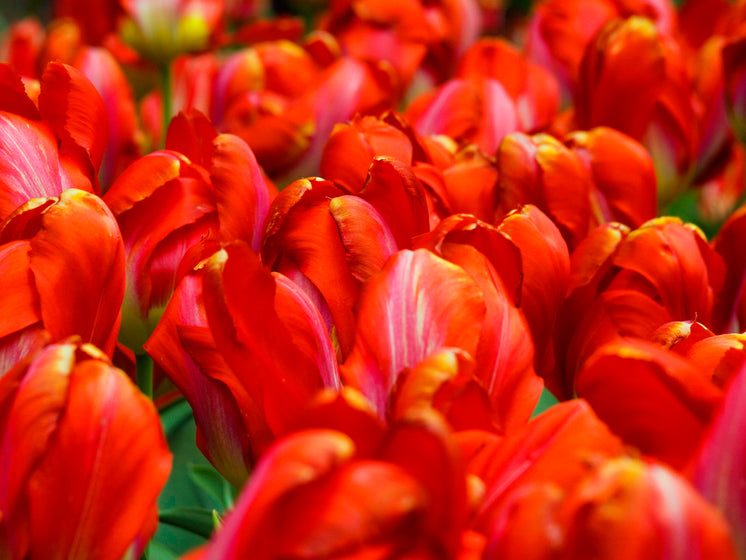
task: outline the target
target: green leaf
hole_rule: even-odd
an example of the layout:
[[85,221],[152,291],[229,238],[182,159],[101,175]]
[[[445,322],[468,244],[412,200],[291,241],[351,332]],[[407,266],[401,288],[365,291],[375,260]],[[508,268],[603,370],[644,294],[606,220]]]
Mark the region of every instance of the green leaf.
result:
[[222,512],[223,511],[233,506],[233,488],[211,465],[202,465],[188,464],[188,470],[189,476],[192,481],[210,497],[216,501],[221,507]]
[[532,414],[532,418],[545,411],[559,402],[550,391],[548,391],[545,386],[542,391],[540,398]]
[[192,411],[189,404],[186,400],[182,399],[170,405],[160,412],[161,419],[165,435],[170,440],[173,433],[183,426],[183,424],[192,418]]
[[159,522],[179,528],[208,539],[211,535],[215,526],[214,523],[214,510],[197,507],[181,507],[159,511]]

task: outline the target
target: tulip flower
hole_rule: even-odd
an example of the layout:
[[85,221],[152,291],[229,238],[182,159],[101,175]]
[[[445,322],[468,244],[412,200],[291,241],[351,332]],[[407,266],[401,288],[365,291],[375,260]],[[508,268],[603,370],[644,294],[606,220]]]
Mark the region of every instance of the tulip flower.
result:
[[248,554],[257,559],[299,556],[322,559],[341,554],[358,557],[437,557],[462,558],[468,509],[466,479],[453,438],[442,419],[432,412],[419,411],[410,413],[388,429],[383,438],[368,454],[357,446],[357,440],[341,427],[334,429],[306,429],[288,435],[277,442],[260,461],[235,507],[211,542],[189,558],[241,558]]
[[121,370],[116,369],[97,348],[74,338],[47,346],[31,359],[18,365],[0,379],[0,512],[0,556],[13,559],[86,557],[117,560],[129,554],[138,557],[155,531],[157,520],[156,499],[170,472],[171,458],[157,413],[151,401],[143,396]]
[[644,341],[627,340],[610,343],[598,349],[585,363],[577,375],[575,383],[577,394],[589,402],[598,416],[619,436],[645,453],[665,462],[677,469],[683,468],[693,455],[722,399],[722,390],[713,383],[711,372],[698,369],[691,363],[674,353],[662,349]]
[[655,217],[657,212],[657,186],[652,159],[643,146],[631,138],[613,129],[602,127],[598,127],[587,132],[577,131],[570,134],[565,138],[565,144],[582,159],[591,174],[594,187],[591,193],[591,207],[598,224],[610,221],[619,222],[634,228]]
[[126,16],[121,25],[120,32],[124,40],[139,52],[146,59],[162,64],[169,63],[180,54],[206,49],[210,37],[222,14],[223,4],[222,0],[211,0],[206,2],[190,0],[174,0],[159,4],[138,0],[123,0],[121,4]]
[[42,78],[37,106],[29,96],[19,76],[5,65],[0,72],[0,137],[0,151],[3,155],[0,165],[0,219],[4,219],[19,206],[30,199],[43,196],[57,196],[65,190],[73,187],[92,192],[98,191],[97,171],[103,157],[106,141],[106,111],[100,96],[92,85],[78,70],[60,63],[49,63]]
[[474,527],[482,533],[489,534],[497,518],[507,512],[512,500],[529,488],[548,483],[561,488],[571,488],[587,474],[593,465],[605,459],[620,456],[623,450],[622,443],[594,413],[587,403],[580,398],[570,402],[559,404],[533,419],[519,430],[503,438],[477,431],[460,432],[457,437],[467,464],[467,472],[480,478],[484,484],[484,496],[478,507]]
[[371,164],[368,178],[358,196],[347,195],[329,181],[317,178],[298,180],[282,191],[272,204],[266,223],[262,251],[262,262],[303,286],[309,286],[309,291],[320,309],[328,309],[338,342],[341,360],[345,359],[352,347],[355,331],[353,308],[361,282],[379,270],[387,258],[399,248],[412,248],[412,238],[428,230],[428,212],[422,187],[409,167],[395,159],[379,157]]
[[[606,25],[586,50],[580,70],[575,99],[576,120],[580,128],[586,129],[602,125],[614,128],[641,142],[651,153],[656,169],[660,205],[671,201],[687,187],[695,160],[698,141],[696,127],[697,109],[684,58],[679,46],[671,36],[657,30],[653,22],[642,17],[634,16],[626,20],[617,20]],[[629,73],[634,66],[634,75]]]
[[405,116],[420,135],[447,135],[460,145],[474,144],[487,154],[493,154],[507,134],[519,130],[518,112],[514,101],[500,82],[491,78],[476,80],[454,78],[436,90],[423,93],[412,101],[405,112]]
[[570,559],[598,559],[637,558],[655,560],[693,558],[738,558],[730,531],[721,514],[707,502],[682,478],[666,467],[629,458],[620,458],[604,461],[573,487],[564,492],[556,486],[546,485],[529,489],[515,500],[510,511],[497,520],[484,557],[489,560],[501,558]]
[[537,131],[548,126],[557,113],[560,99],[559,86],[555,77],[545,69],[533,62],[526,59],[518,50],[505,40],[496,38],[483,38],[473,44],[460,59],[456,76],[473,80],[492,78],[499,81],[516,104],[519,129],[526,131]]
[[273,274],[260,263],[258,256],[244,242],[234,242],[197,263],[196,267],[184,276],[155,331],[144,347],[181,390],[194,409],[198,430],[198,445],[222,474],[237,486],[243,485],[251,467],[277,436],[287,430],[295,417],[320,389],[340,386],[334,351],[325,323],[319,312],[300,288],[282,275]]
[[[464,269],[477,283],[484,296],[486,311],[476,353],[473,375],[479,381],[492,405],[493,429],[499,433],[510,433],[527,422],[534,409],[543,385],[534,370],[534,345],[530,328],[522,309],[522,290],[530,290],[529,285],[539,279],[526,277],[519,285],[515,280],[530,270],[522,268],[520,242],[525,240],[511,238],[506,230],[481,223],[470,216],[460,215],[444,219],[433,232],[418,239],[418,245],[427,248]],[[540,247],[532,247],[538,253]]]
[[530,136],[520,133],[507,135],[501,143],[497,154],[499,211],[502,215],[523,204],[533,204],[547,214],[557,225],[571,250],[585,237],[594,224],[591,215],[591,204],[592,178],[582,159],[551,136],[544,134]]
[[694,463],[692,478],[693,484],[702,494],[722,511],[730,524],[738,550],[741,556],[746,552],[746,534],[742,522],[746,507],[746,496],[743,491],[744,467],[745,456],[737,435],[744,421],[743,406],[744,385],[746,368],[742,365],[738,370],[727,390],[721,406],[709,427]]
[[127,288],[123,310],[123,325],[120,340],[138,354],[142,352],[142,345],[155,327],[175,286],[177,269],[184,253],[210,231],[220,240],[244,239],[258,249],[261,229],[272,193],[251,151],[243,141],[232,135],[218,135],[203,115],[195,114],[174,119],[174,133],[169,136],[169,146],[181,151],[164,150],[152,153],[136,161],[122,173],[106,194],[105,200],[117,218],[124,240],[127,257]]
[[600,225],[572,254],[571,281],[555,334],[555,348],[560,351],[550,387],[553,391],[560,387],[561,399],[574,394],[573,377],[583,363],[596,349],[620,336],[647,339],[662,324],[677,320],[687,321],[695,318],[706,326],[714,319],[713,310],[716,299],[723,285],[725,267],[722,258],[706,243],[703,233],[697,227],[666,216],[649,221],[633,232],[616,224]]
[[119,327],[124,289],[124,247],[116,221],[101,199],[89,193],[70,188],[57,197],[33,199],[18,209],[0,225],[0,300],[3,309],[9,310],[0,320],[0,338],[3,342],[0,357],[0,375],[40,345],[47,335],[54,341],[74,335],[103,349],[110,357],[113,353]]
[[446,347],[460,348],[474,357],[485,312],[485,305],[479,289],[472,278],[460,268],[441,259],[424,250],[400,252],[388,260],[382,272],[365,283],[357,307],[355,346],[343,366],[342,373],[345,383],[358,389],[370,400],[379,414],[383,415],[386,409],[386,401],[399,373],[405,368],[415,366],[436,350]]
[[620,1],[606,0],[545,0],[537,3],[529,25],[527,48],[530,57],[549,70],[559,79],[566,95],[570,94],[577,83],[579,70],[586,48],[603,26],[615,18],[632,16],[636,14],[651,18],[659,29],[666,33],[672,32],[675,18],[673,7],[668,2],[624,0]]

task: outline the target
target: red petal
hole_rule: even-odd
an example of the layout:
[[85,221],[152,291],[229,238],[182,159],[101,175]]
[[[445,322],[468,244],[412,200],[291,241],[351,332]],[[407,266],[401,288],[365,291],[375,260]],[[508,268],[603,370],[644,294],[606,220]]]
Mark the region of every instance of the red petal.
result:
[[5,220],[17,207],[31,199],[40,197],[57,196],[63,191],[73,186],[73,181],[60,163],[57,147],[57,140],[45,124],[28,120],[12,114],[0,112],[0,220]]
[[[248,554],[257,559],[272,558],[272,549],[281,544],[282,539],[263,540],[262,536],[275,536],[273,529],[280,531],[289,518],[276,525],[270,522],[269,512],[282,505],[282,498],[305,486],[330,475],[348,460],[354,452],[353,442],[341,433],[328,430],[311,430],[291,435],[281,440],[268,451],[256,467],[249,482],[221,530],[209,546],[204,557],[208,559],[242,558]],[[262,547],[256,546],[262,541]]]
[[[0,246],[0,307],[4,310],[2,320],[0,324],[0,339],[41,321],[41,311],[39,307],[39,299],[31,270],[29,253],[32,245],[27,241],[13,241]],[[6,370],[0,368],[0,373]]]
[[593,461],[621,454],[623,445],[596,416],[584,400],[575,400],[556,405],[534,419],[521,430],[503,439],[488,440],[469,458],[468,471],[480,477],[486,485],[486,492],[476,524],[477,528],[485,529],[491,527],[494,520],[509,503],[513,493],[536,483],[554,483],[560,488],[569,488],[586,473]]
[[214,138],[210,170],[215,196],[220,228],[220,238],[225,241],[241,239],[247,241],[254,251],[259,251],[265,217],[268,212],[272,196],[254,154],[246,143],[235,135],[221,135]]
[[[70,154],[75,158],[82,157],[87,159],[87,169],[81,169],[94,185],[98,184],[96,176],[106,148],[108,133],[108,120],[106,108],[101,97],[91,82],[77,69],[60,63],[50,62],[46,68],[41,81],[42,85],[39,100],[40,111],[44,119],[49,122],[62,142],[62,149]],[[81,157],[75,152],[81,150]]]
[[357,306],[357,324],[355,346],[342,370],[346,383],[362,391],[382,416],[385,412],[387,397],[399,373],[405,368],[412,368],[434,352],[444,347],[462,348],[471,355],[475,355],[485,311],[481,292],[469,275],[459,268],[425,250],[402,251],[390,258],[382,272],[368,281],[363,287]]
[[178,152],[186,156],[190,161],[207,169],[210,165],[213,149],[213,142],[218,134],[212,122],[202,113],[196,109],[192,109],[186,112],[182,111],[172,118],[169,124],[166,139],[166,149]]
[[329,204],[329,211],[338,225],[340,237],[345,249],[345,258],[350,272],[358,281],[363,282],[381,270],[387,259],[398,250],[397,244],[390,229],[381,215],[371,204],[356,196],[347,195],[333,198]]
[[[246,395],[237,379],[233,384],[227,384],[224,379],[234,377],[222,357],[215,348],[201,304],[201,281],[194,275],[186,275],[178,286],[154,332],[143,347],[173,381],[188,401],[193,411],[199,434],[198,439],[202,451],[219,472],[237,487],[241,487],[248,476],[247,463],[251,462],[248,437],[251,429],[252,443],[257,449],[262,447],[261,423],[243,419],[241,409],[252,419],[258,415],[256,403],[248,399],[242,400],[241,396]],[[233,390],[237,384],[240,392],[236,395]],[[269,438],[264,437],[264,446]]]
[[429,230],[428,212],[422,187],[409,166],[392,158],[376,157],[370,167],[368,179],[360,195],[364,199],[376,208],[393,234],[399,248],[411,248],[411,238]]
[[29,481],[29,497],[31,516],[31,533],[34,552],[42,557],[75,556],[121,558],[137,537],[146,543],[150,536],[140,534],[156,507],[156,499],[171,470],[171,458],[157,413],[151,401],[142,395],[123,372],[97,360],[78,362],[72,374],[65,411],[39,465]]
[[61,193],[59,202],[45,209],[40,231],[31,241],[31,265],[39,295],[42,316],[45,326],[56,339],[76,334],[104,350],[109,356],[113,353],[119,326],[122,300],[124,295],[124,248],[115,219],[101,199],[91,194],[72,189]]
[[[55,345],[47,348],[30,364],[20,365],[0,378],[0,508],[3,512],[3,522],[0,526],[0,553],[10,558],[26,557],[30,539],[28,523],[29,507],[25,494],[28,480],[37,464],[46,454],[48,445],[64,412],[67,401],[71,370],[74,364],[75,347],[71,345]],[[13,554],[3,550],[4,546],[10,546]]]
[[5,112],[14,113],[27,119],[32,120],[40,120],[39,111],[27,94],[21,77],[11,65],[4,63],[0,65],[0,111]]
[[721,391],[708,379],[706,374],[695,369],[693,365],[679,356],[644,341],[627,340],[601,347],[586,363],[578,375],[576,382],[578,395],[587,399],[601,419],[626,442],[636,446],[642,451],[667,462],[676,468],[683,466],[695,450],[722,397]]

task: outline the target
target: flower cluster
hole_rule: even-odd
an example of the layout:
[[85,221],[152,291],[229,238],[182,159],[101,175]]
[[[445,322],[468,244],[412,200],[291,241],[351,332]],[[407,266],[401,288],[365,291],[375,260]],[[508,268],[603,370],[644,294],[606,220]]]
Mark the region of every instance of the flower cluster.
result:
[[[746,126],[746,0],[536,0],[526,14],[508,0],[55,0],[47,22],[33,16],[8,23],[0,36],[0,558],[205,559],[513,560],[746,558],[746,353]],[[188,471],[199,497],[187,505],[167,480],[199,453],[204,465]],[[174,425],[193,425],[197,443],[179,444]],[[189,544],[165,543],[163,528],[187,532]]]

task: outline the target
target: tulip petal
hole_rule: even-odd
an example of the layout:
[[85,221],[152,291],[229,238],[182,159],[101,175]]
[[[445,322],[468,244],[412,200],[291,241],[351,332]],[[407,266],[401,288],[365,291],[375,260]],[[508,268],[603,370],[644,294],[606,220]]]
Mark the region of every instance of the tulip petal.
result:
[[[41,321],[41,311],[39,307],[39,297],[36,290],[33,275],[29,266],[31,245],[29,241],[23,240],[0,245],[0,307],[4,310],[2,320],[0,324],[0,339],[35,323]],[[6,369],[0,369],[0,374]]]
[[[233,376],[211,338],[206,318],[199,302],[201,298],[201,282],[193,275],[187,275],[181,281],[155,330],[144,346],[147,352],[177,386],[191,405],[197,427],[199,448],[222,475],[237,487],[241,487],[248,476],[247,463],[251,463],[247,426],[256,430],[251,435],[257,449],[270,439],[258,432],[262,423],[243,419],[241,409],[250,418],[258,417],[256,403],[250,400],[238,381],[229,385],[224,379]],[[241,393],[235,393],[236,384]]]
[[40,122],[29,121],[16,115],[0,112],[0,220],[4,220],[18,207],[30,199],[51,196],[57,196],[63,191],[74,186],[73,181],[60,163],[56,139],[47,125]]
[[533,483],[554,483],[560,488],[569,488],[584,475],[595,460],[620,455],[623,449],[622,443],[593,412],[588,403],[580,399],[556,405],[532,420],[522,429],[505,438],[485,438],[482,444],[468,456],[468,472],[479,476],[485,483],[486,491],[475,526],[484,529],[491,527],[494,520],[509,503],[512,493]]
[[358,388],[373,404],[380,415],[385,414],[387,397],[402,369],[414,367],[430,355],[444,347],[461,348],[471,355],[475,355],[485,311],[481,292],[470,276],[460,268],[445,261],[425,250],[409,251],[404,250],[388,260],[382,272],[368,281],[363,287],[357,307],[357,329],[354,349],[342,368],[343,377],[348,385]]
[[97,185],[96,175],[105,151],[108,137],[108,118],[106,108],[96,88],[79,70],[61,63],[51,62],[46,68],[41,81],[41,91],[39,99],[40,113],[45,120],[50,123],[56,134],[62,141],[62,149],[70,151],[74,158],[80,157],[73,150],[81,150],[88,162],[87,169],[83,169],[93,184]]
[[45,453],[29,482],[29,497],[31,516],[31,531],[35,552],[46,558],[86,557],[119,558],[124,555],[152,514],[157,497],[171,470],[171,456],[154,406],[131,382],[123,372],[96,360],[87,360],[77,364],[72,374],[65,412]]
[[15,553],[6,557],[25,557],[29,536],[26,518],[28,513],[29,505],[23,494],[28,479],[39,461],[45,456],[48,444],[63,414],[68,397],[68,389],[75,348],[71,345],[51,346],[41,354],[28,369],[21,365],[12,370],[0,379],[0,511],[4,512],[0,526],[0,553],[7,554],[3,549],[3,540]]
[[746,418],[746,367],[742,366],[729,386],[720,408],[709,427],[702,446],[697,455],[692,475],[693,484],[708,500],[720,509],[731,524],[735,541],[741,556],[746,552],[746,533],[743,527],[743,520],[746,516],[746,496],[743,482],[746,469],[746,447],[742,442],[742,435]]
[[44,324],[55,339],[75,334],[103,349],[109,356],[113,352],[119,325],[124,289],[124,249],[115,219],[102,201],[94,195],[74,189],[61,193],[58,203],[44,210],[40,232],[31,240],[31,266],[39,295]]
[[260,247],[264,221],[269,209],[271,194],[254,154],[246,143],[235,135],[219,135],[214,139],[210,170],[215,194],[218,217],[220,224],[220,238],[226,241],[241,239],[247,241],[254,250],[258,251]]
[[338,225],[340,237],[344,246],[347,265],[351,273],[358,281],[363,282],[381,270],[387,259],[398,250],[397,244],[389,227],[375,207],[360,197],[349,195],[333,198],[329,204],[329,211]]
[[703,372],[698,371],[691,363],[676,355],[648,342],[629,339],[602,347],[589,358],[576,380],[577,394],[588,400],[598,415],[613,431],[627,442],[677,468],[681,468],[694,452],[722,397],[722,393]]

